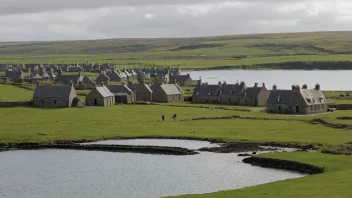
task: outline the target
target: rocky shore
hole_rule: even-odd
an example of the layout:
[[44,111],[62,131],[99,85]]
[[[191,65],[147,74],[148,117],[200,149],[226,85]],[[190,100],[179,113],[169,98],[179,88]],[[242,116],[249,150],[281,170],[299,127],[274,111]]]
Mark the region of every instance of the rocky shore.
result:
[[255,157],[251,157],[243,160],[244,163],[250,164],[256,166],[279,169],[293,171],[311,175],[316,174],[322,173],[324,172],[324,168],[322,168],[307,164],[296,162],[285,160],[274,159],[266,158]]

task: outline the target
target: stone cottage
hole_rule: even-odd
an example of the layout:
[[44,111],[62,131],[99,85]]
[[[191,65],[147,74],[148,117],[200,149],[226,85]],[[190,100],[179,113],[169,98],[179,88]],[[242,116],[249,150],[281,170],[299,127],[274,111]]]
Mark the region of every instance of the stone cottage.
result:
[[75,90],[73,86],[38,86],[35,90],[32,103],[34,107],[47,108],[68,108],[73,106],[77,106],[79,101]]
[[136,97],[136,101],[140,101],[151,102],[153,97],[153,92],[149,86],[143,82],[136,84],[129,84],[128,87],[135,93]]
[[57,77],[56,76],[56,81],[60,83],[65,85],[69,85],[72,82],[75,87],[81,83],[83,78],[83,77],[80,72],[78,74],[74,75],[63,75],[60,71]]
[[105,73],[101,73],[96,79],[96,81],[95,79],[96,83],[102,83],[108,85],[110,81],[110,79]]
[[115,102],[118,103],[128,104],[135,103],[136,101],[136,96],[134,92],[126,85],[109,85],[111,86],[107,86],[107,87],[110,91],[115,97]]
[[87,96],[85,105],[88,106],[111,106],[115,104],[115,98],[114,96],[107,87],[103,85],[102,87],[95,87]]
[[292,86],[292,90],[278,90],[276,86],[274,86],[267,101],[267,112],[271,113],[290,114],[316,114],[323,113],[327,112],[328,107],[328,103],[324,95],[320,89],[320,84],[316,84],[315,89],[307,89],[307,86],[305,85],[301,88],[298,86]]
[[193,81],[189,74],[185,75],[178,75],[170,76],[170,83],[176,83],[181,86],[192,86],[193,82]]
[[219,85],[211,85],[205,84],[197,85],[192,96],[192,103],[198,103],[227,104],[231,105],[252,106],[265,106],[268,97],[270,93],[265,86],[265,84],[260,88],[256,82],[254,87],[247,87],[244,82],[233,84],[228,84],[219,82]]
[[88,89],[92,89],[97,86],[96,85],[96,84],[94,80],[87,76],[85,76],[82,80],[82,81],[78,87],[81,89],[87,90]]
[[153,92],[153,102],[167,103],[172,102],[184,102],[184,95],[180,87],[176,84],[161,84],[163,85],[157,84],[153,84],[151,87],[151,88]]
[[24,78],[28,76],[27,74],[21,71],[6,71],[5,77],[9,78],[8,79],[8,80],[17,82],[21,82],[25,79]]

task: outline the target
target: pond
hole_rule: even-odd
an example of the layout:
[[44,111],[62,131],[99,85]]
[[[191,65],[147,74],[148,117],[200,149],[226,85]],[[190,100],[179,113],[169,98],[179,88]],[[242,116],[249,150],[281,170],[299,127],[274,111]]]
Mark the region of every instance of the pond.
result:
[[322,90],[352,90],[352,86],[349,79],[352,74],[352,70],[314,70],[310,71],[302,70],[209,70],[207,71],[192,71],[182,72],[185,74],[189,73],[193,80],[198,80],[200,76],[203,82],[207,82],[210,84],[216,84],[220,81],[226,81],[226,83],[231,84],[238,82],[244,81],[247,86],[253,86],[256,82],[261,84],[265,83],[267,88],[271,89],[274,84],[277,85],[278,89],[291,89],[291,85],[300,85],[307,84],[309,88],[313,88],[318,83],[320,84]]
[[[303,177],[304,174],[258,167],[242,163],[243,157],[238,157],[236,153],[222,154],[203,152],[199,155],[183,156],[150,155],[129,153],[65,150],[49,150],[16,151],[0,152],[0,197],[25,197],[29,198],[52,197],[116,197],[151,198],[176,195],[205,193],[231,189],[236,189],[281,180]],[[168,141],[173,142],[173,146],[179,145],[188,148],[197,148],[205,146],[217,146],[207,142],[172,140],[155,141],[158,145],[167,146],[171,145],[162,145]],[[129,144],[134,141],[146,141],[144,140],[122,140]],[[115,142],[104,142],[109,144]]]

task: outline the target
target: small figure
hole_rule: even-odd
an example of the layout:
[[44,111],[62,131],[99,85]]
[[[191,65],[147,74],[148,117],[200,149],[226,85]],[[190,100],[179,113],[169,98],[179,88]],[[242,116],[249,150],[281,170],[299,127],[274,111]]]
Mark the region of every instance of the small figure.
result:
[[163,113],[162,115],[162,121],[166,120],[165,119],[165,117]]
[[177,117],[175,113],[173,116],[173,117],[174,120],[175,122]]

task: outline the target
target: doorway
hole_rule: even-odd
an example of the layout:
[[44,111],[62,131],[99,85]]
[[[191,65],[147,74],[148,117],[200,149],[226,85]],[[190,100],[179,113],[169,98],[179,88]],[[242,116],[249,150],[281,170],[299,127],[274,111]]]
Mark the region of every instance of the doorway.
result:
[[97,99],[94,99],[94,106],[97,106],[98,104],[98,103]]
[[296,113],[299,113],[299,106],[296,106]]
[[278,109],[279,112],[281,112],[281,106],[279,106]]

